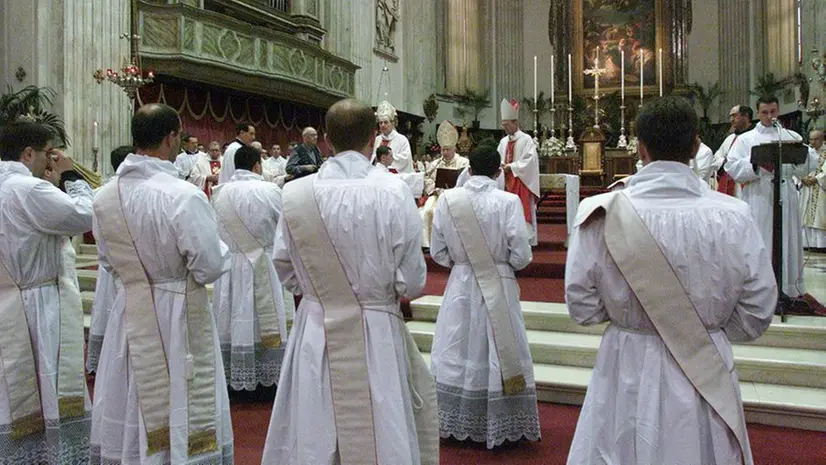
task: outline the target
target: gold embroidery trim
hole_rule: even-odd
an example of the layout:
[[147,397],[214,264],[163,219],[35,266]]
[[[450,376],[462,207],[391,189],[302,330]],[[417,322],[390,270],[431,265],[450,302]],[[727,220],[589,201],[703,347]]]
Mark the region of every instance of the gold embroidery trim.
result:
[[520,393],[526,389],[526,382],[523,374],[518,375],[503,381],[503,391],[504,395],[511,395]]
[[13,440],[17,440],[31,434],[45,430],[45,425],[42,413],[39,411],[13,421],[11,425],[11,436]]
[[168,426],[147,432],[147,455],[152,455],[156,453],[170,449],[170,431]]
[[58,401],[59,412],[60,418],[69,417],[79,417],[85,415],[86,412],[85,407],[85,400],[83,396],[68,396],[59,398]]
[[218,450],[216,429],[208,429],[189,433],[188,444],[188,455],[191,456],[197,455],[209,452],[213,452]]

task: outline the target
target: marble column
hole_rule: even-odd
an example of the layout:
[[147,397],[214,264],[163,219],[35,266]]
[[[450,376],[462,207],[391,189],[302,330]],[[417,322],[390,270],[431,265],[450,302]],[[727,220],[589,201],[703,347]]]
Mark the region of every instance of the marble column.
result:
[[112,173],[109,157],[110,151],[121,145],[131,144],[131,103],[121,88],[106,81],[98,85],[92,75],[97,69],[120,68],[130,55],[130,44],[128,40],[119,38],[121,34],[130,32],[130,3],[119,0],[100,0],[93,2],[78,0],[64,0],[63,5],[64,45],[62,53],[63,71],[62,78],[64,91],[63,96],[64,119],[67,131],[72,141],[70,152],[74,159],[91,170],[94,161],[92,131],[94,122],[98,121],[100,170],[106,177]]
[[403,100],[404,108],[410,113],[423,114],[423,102],[429,95],[435,91],[436,69],[436,37],[433,26],[436,20],[436,2],[432,0],[408,0],[402,3],[401,21],[401,32],[403,46],[401,56],[402,71],[405,83]]
[[[502,2],[496,1],[491,5],[493,9],[493,42],[494,46],[493,55],[494,83],[491,98],[493,105],[494,120],[499,122],[499,103],[502,98],[522,100],[520,99],[529,93],[524,90],[533,86],[531,69],[530,87],[525,87],[525,69],[533,66],[532,61],[529,65],[523,56],[523,34],[522,30],[523,10],[523,2]],[[524,122],[532,121],[532,115],[522,114]]]
[[750,53],[751,40],[750,35],[750,15],[749,0],[729,0],[720,2],[718,6],[720,35],[719,36],[720,83],[725,94],[720,97],[720,115],[726,117],[730,108],[739,104],[749,104],[749,90],[751,70]]

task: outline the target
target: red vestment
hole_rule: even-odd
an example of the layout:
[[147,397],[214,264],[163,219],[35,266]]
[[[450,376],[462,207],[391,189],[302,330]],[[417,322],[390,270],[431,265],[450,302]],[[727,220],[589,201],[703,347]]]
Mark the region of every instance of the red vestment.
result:
[[[536,197],[524,183],[510,171],[505,171],[505,181],[506,191],[516,194],[521,200],[526,221],[529,225],[533,224],[532,209],[532,205],[535,201]],[[507,144],[505,161],[506,165],[512,163],[514,158],[514,154],[515,140],[509,140]]]

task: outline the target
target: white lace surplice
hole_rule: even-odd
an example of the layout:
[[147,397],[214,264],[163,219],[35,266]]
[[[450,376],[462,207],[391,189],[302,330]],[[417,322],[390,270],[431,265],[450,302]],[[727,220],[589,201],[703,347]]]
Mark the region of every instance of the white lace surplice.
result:
[[[172,163],[144,156],[130,154],[121,165],[113,182],[119,182],[124,213],[143,265],[151,283],[158,324],[170,373],[170,451],[147,456],[147,439],[137,395],[137,388],[127,344],[124,291],[121,287],[110,315],[102,348],[96,378],[91,440],[91,464],[125,465],[150,463],[180,465],[227,465],[233,463],[233,440],[228,397],[217,333],[213,323],[214,343],[217,452],[188,457],[188,402],[186,372],[186,278],[188,270],[199,283],[206,284],[213,282],[229,268],[228,249],[219,239],[215,217],[204,193],[191,184],[178,180]],[[113,270],[107,259],[108,248],[95,220],[95,231],[100,265],[113,274]]]
[[[603,335],[568,459],[568,465],[616,464],[631,465],[664,464],[699,465],[727,465],[741,462],[740,448],[737,441],[718,415],[701,398],[668,351],[606,249],[603,217],[573,229],[566,266],[566,300],[571,317],[580,324],[589,325],[608,321],[612,323]],[[672,266],[729,369],[734,383],[737,379],[730,341],[748,341],[756,338],[769,326],[776,303],[776,285],[767,250],[746,204],[732,197],[711,190],[684,164],[673,162],[651,162],[630,179],[625,191]],[[590,202],[586,198],[580,211],[586,211]]]
[[469,191],[471,203],[503,280],[504,290],[511,321],[516,333],[517,351],[527,385],[526,391],[505,397],[502,392],[502,377],[487,308],[483,296],[455,227],[445,200],[440,198],[434,214],[431,254],[436,263],[452,269],[439,312],[431,354],[431,368],[437,383],[441,436],[486,443],[489,449],[506,441],[516,441],[520,439],[540,440],[540,431],[532,361],[519,299],[519,287],[513,271],[526,267],[532,259],[527,226],[519,197],[498,189],[497,181],[481,176],[471,176],[462,188]]
[[[399,296],[418,297],[425,283],[426,269],[420,242],[420,223],[410,191],[397,176],[376,170],[361,153],[346,152],[329,159],[315,176],[315,198],[331,240],[353,289],[363,309],[368,371],[379,463],[398,465],[418,465],[420,460],[408,374],[408,366],[403,324],[398,302]],[[329,369],[325,348],[324,311],[314,296],[308,275],[294,247],[285,223],[282,218],[275,244],[276,268],[286,286],[294,292],[303,294],[287,347],[266,441],[262,463],[269,465],[331,465],[338,462]]]
[[261,244],[265,244],[264,259],[270,269],[270,285],[276,305],[276,315],[284,346],[265,349],[260,347],[260,330],[255,309],[253,268],[245,254],[238,250],[232,250],[234,242],[225,228],[220,228],[221,239],[231,248],[231,267],[229,273],[224,273],[214,285],[213,306],[228,384],[234,390],[255,390],[258,385],[271,386],[278,382],[287,336],[286,318],[293,319],[293,314],[286,315],[281,285],[271,259],[273,242],[282,207],[281,189],[272,183],[265,182],[262,177],[246,170],[238,169],[228,183],[221,187],[220,196],[227,196],[247,228]]
[[[92,213],[92,191],[84,181],[66,182],[67,193],[62,192],[48,182],[33,177],[29,169],[19,162],[0,162],[0,233],[4,237],[0,244],[0,254],[12,277],[22,289],[23,302],[36,362],[42,408],[46,429],[14,441],[11,437],[11,418],[8,389],[2,364],[0,364],[0,464],[37,464],[60,465],[70,463],[83,463],[88,456],[90,420],[88,415],[75,418],[60,418],[58,411],[57,382],[60,335],[60,299],[56,280],[62,257],[61,250],[65,236],[79,235],[91,229]],[[86,411],[90,411],[91,405],[86,394]]]

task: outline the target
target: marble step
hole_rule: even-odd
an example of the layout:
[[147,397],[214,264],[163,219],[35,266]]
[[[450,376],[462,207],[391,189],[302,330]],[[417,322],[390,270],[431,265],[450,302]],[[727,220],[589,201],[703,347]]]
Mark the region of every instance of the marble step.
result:
[[[752,382],[741,380],[740,386],[747,422],[793,428],[821,431],[826,431],[826,390],[814,388]],[[537,386],[537,397],[540,402],[546,402],[582,405],[592,372],[592,368],[534,363],[534,374]],[[430,353],[423,353],[426,363],[430,363]]]
[[[818,350],[748,345],[733,345],[733,351],[736,365],[740,378],[745,381],[826,389],[826,351]],[[534,363],[592,368],[594,364],[601,339],[600,335],[553,331],[528,330],[527,334]],[[431,348],[435,326],[434,322],[410,321],[407,325],[421,350],[429,352]]]
[[92,255],[97,256],[97,246],[94,244],[80,244],[77,250],[77,255]]
[[[780,318],[776,315],[773,322],[760,338],[747,344],[751,345],[819,350],[826,348],[826,317],[789,316],[786,323],[781,323]],[[521,301],[526,330],[551,331],[601,335],[607,324],[582,326],[573,321],[569,315],[565,304],[556,303]],[[435,322],[442,299],[442,296],[424,296],[410,303],[413,320]]]

